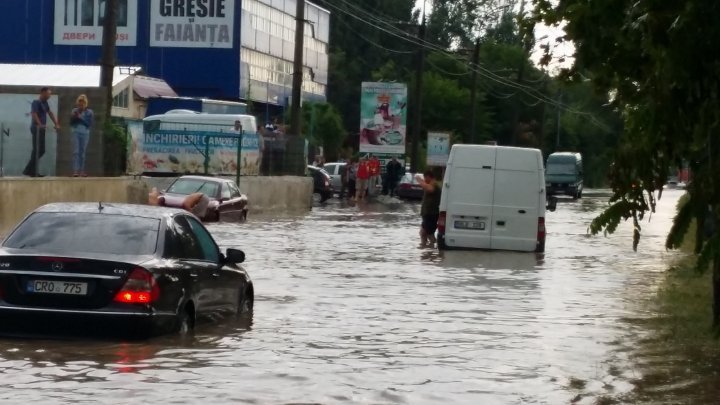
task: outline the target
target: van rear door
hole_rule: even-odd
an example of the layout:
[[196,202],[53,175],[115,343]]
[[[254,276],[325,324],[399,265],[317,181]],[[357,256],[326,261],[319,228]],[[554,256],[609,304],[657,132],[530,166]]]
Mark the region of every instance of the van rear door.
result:
[[489,249],[491,245],[491,222],[493,215],[493,193],[495,177],[494,172],[496,161],[496,147],[458,146],[452,151],[443,192],[446,203],[446,221],[445,244],[450,247]]
[[537,246],[538,218],[544,216],[544,212],[540,212],[540,201],[544,194],[544,184],[542,170],[542,157],[539,151],[535,150],[510,148],[498,148],[496,159],[494,205],[492,227],[492,249],[524,251],[535,251]]

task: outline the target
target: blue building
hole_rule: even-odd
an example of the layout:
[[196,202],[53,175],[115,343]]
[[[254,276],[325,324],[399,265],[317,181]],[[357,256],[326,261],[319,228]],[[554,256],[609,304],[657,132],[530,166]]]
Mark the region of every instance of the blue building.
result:
[[[180,96],[235,100],[241,99],[283,106],[289,104],[294,41],[295,0],[119,0],[117,48],[117,65],[140,66],[147,75],[164,79]],[[0,10],[4,23],[0,25],[0,63],[98,65],[101,54],[102,29],[106,0],[1,0]],[[305,61],[303,99],[324,100],[327,81],[327,52],[329,37],[329,12],[308,2],[306,13]]]

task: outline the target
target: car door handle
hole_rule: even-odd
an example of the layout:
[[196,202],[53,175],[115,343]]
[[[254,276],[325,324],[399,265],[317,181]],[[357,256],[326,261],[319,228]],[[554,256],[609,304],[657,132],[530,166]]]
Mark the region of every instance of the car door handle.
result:
[[216,272],[212,273],[212,275],[214,278],[218,278],[220,277],[220,273]]
[[526,210],[518,210],[518,213],[522,214],[526,214]]
[[193,278],[197,278],[198,276],[198,274],[196,273],[190,273],[190,277]]

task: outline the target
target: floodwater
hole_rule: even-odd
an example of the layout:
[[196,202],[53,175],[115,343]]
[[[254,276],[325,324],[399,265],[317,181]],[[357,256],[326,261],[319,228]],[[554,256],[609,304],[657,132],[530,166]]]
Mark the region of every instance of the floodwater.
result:
[[209,227],[223,247],[243,247],[248,257],[245,265],[254,279],[256,295],[254,319],[250,327],[229,321],[215,326],[201,326],[190,339],[168,336],[142,342],[0,339],[0,401],[7,403],[121,403],[279,403],[536,404],[593,403],[592,395],[619,394],[632,390],[631,378],[611,371],[628,359],[617,356],[616,341],[628,333],[624,319],[637,316],[639,298],[649,296],[673,255],[664,251],[664,240],[680,192],[666,192],[650,223],[645,223],[639,253],[632,252],[629,224],[624,224],[616,236],[587,236],[588,223],[604,207],[608,194],[595,190],[580,201],[560,203],[556,212],[547,214],[548,238],[545,255],[499,252],[446,252],[418,248],[418,205],[401,203],[348,206],[333,202],[301,217],[253,218],[244,225],[220,224]]

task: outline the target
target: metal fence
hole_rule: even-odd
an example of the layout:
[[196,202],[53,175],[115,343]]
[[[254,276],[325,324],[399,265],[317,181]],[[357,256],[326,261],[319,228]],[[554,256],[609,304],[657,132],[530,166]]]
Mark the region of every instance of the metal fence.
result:
[[267,131],[237,130],[233,127],[215,124],[148,121],[127,123],[129,135],[127,172],[132,173],[159,174],[195,174],[244,176],[305,175],[307,150],[305,139]]

